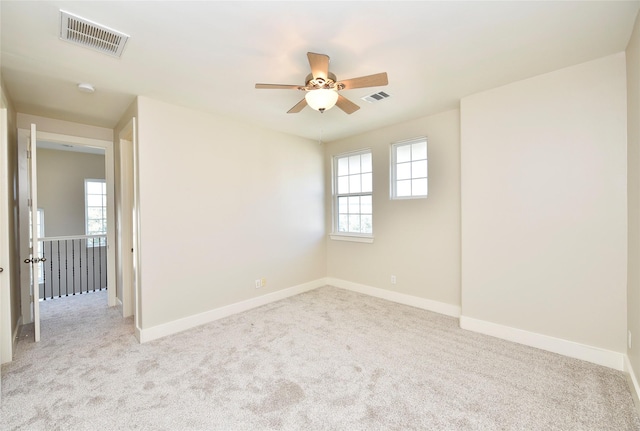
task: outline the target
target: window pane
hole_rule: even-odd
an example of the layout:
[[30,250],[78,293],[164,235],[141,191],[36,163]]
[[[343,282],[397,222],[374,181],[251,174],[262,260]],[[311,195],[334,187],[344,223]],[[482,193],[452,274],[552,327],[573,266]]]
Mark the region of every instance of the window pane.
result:
[[397,146],[396,149],[396,163],[400,163],[407,162],[411,160],[411,146],[409,145],[404,145],[402,146]]
[[361,154],[361,168],[362,172],[372,172],[372,157],[371,153]]
[[351,214],[358,214],[360,211],[360,197],[355,196],[357,197],[349,197],[349,208],[348,212]]
[[349,178],[349,193],[361,193],[360,175],[350,175]]
[[101,219],[104,217],[103,212],[103,208],[101,207],[91,207],[87,209],[87,215],[89,219],[90,220]]
[[411,167],[412,178],[426,178],[427,176],[427,160],[421,160],[423,161],[412,162],[412,169]]
[[343,177],[339,177],[338,180],[338,194],[345,194],[349,193],[349,177],[345,176]]
[[427,146],[426,142],[422,142],[418,143],[412,144],[412,160],[416,160],[427,159]]
[[349,231],[352,232],[360,232],[360,215],[349,215]]
[[348,175],[348,164],[349,162],[347,157],[343,157],[338,159],[338,176]]
[[361,172],[360,163],[360,159],[361,159],[360,155],[349,156],[349,174],[356,174]]
[[362,215],[361,220],[361,232],[364,233],[372,233],[372,215]]
[[411,196],[411,180],[405,180],[401,181],[397,181],[397,184],[396,193],[398,197],[406,197]]
[[414,196],[423,195],[427,195],[428,187],[427,179],[425,178],[426,179],[421,179],[413,180],[412,183],[412,192]]
[[338,213],[340,214],[344,214],[348,213],[348,206],[347,208],[348,202],[348,198],[346,197],[341,197],[339,198],[338,199]]
[[362,177],[362,192],[368,193],[372,192],[372,176],[371,172],[366,174],[362,174],[361,179]]
[[397,180],[401,180],[410,179],[411,177],[411,164],[409,163],[401,163],[403,164],[398,164],[396,170],[396,178]]
[[366,203],[364,199],[362,199],[360,208],[361,214],[372,214],[372,205],[370,201]]
[[103,233],[103,228],[102,224],[100,220],[89,220],[88,223],[88,232],[86,232],[90,235],[96,234]]
[[102,202],[103,200],[101,195],[88,195],[87,198],[87,206],[92,207],[101,207],[103,206]]
[[98,182],[88,181],[87,180],[86,185],[87,194],[103,194],[103,182]]
[[349,230],[349,226],[348,224],[349,220],[349,216],[347,215],[340,215],[339,218],[339,222],[338,231],[341,232],[348,232]]

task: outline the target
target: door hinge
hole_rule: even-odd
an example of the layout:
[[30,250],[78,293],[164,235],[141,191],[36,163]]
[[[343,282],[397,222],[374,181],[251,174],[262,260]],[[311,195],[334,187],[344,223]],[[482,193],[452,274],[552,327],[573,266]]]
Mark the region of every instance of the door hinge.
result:
[[28,207],[32,207],[32,199],[30,198],[28,198],[28,203],[27,201]]
[[27,150],[27,159],[30,159],[31,157],[31,151],[29,150]]
[[34,302],[33,297],[33,295],[30,295],[30,302],[33,303]]

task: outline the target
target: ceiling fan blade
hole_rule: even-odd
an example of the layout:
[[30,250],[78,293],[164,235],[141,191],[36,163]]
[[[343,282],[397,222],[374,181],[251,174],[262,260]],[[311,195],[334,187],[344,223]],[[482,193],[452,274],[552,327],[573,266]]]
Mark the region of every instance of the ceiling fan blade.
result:
[[328,78],[329,63],[330,59],[327,55],[308,52],[307,54],[313,78],[321,78],[325,80]]
[[387,72],[380,73],[351,79],[338,82],[338,84],[341,88],[345,90],[357,88],[361,88],[379,86],[384,86],[388,84]]
[[304,87],[303,86],[295,85],[291,85],[269,84],[260,84],[258,83],[254,85],[256,89],[304,89]]
[[286,113],[298,113],[304,108],[307,106],[307,103],[305,98],[304,98],[299,102]]
[[360,109],[360,107],[354,103],[347,99],[341,95],[339,95],[337,100],[336,105],[337,106],[346,113],[351,114],[356,111]]

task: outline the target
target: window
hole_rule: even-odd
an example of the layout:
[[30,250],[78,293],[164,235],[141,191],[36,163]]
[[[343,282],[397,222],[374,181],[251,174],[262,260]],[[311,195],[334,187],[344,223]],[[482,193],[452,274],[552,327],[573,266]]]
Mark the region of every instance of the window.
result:
[[[36,215],[36,223],[37,233],[38,239],[44,238],[44,209],[38,207]],[[29,210],[29,229],[30,229],[29,233],[31,236],[32,228],[32,220],[31,213],[32,215],[31,208]]]
[[333,161],[334,177],[334,234],[341,235],[358,235],[371,237],[373,232],[372,225],[372,155],[370,150],[366,150],[355,153],[335,156]]
[[391,145],[391,199],[424,198],[428,195],[428,186],[427,145],[427,140],[425,137],[404,141],[396,143]]
[[[86,235],[102,235],[107,233],[107,224],[106,219],[107,215],[106,206],[106,185],[105,180],[97,179],[85,179],[85,205]],[[106,245],[106,238],[87,239],[87,246],[89,247]]]
[[[36,217],[37,239],[41,239],[45,237],[44,230],[44,209],[38,207]],[[39,282],[40,284],[44,282],[44,268],[43,263],[41,260],[38,264],[39,270]],[[32,211],[29,207],[29,231],[30,241],[32,241],[31,235],[32,233],[32,216],[31,218]],[[40,258],[44,258],[44,244],[41,240],[38,257]]]

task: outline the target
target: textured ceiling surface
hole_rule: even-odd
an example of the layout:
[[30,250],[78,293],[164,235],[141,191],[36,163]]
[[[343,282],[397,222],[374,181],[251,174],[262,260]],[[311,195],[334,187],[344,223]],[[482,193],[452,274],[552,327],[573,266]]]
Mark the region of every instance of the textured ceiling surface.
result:
[[[19,112],[113,128],[137,94],[311,139],[332,140],[458,107],[460,97],[625,50],[640,3],[636,1],[462,2],[350,2],[82,1],[4,1],[0,2],[1,71],[5,89]],[[303,97],[303,92],[291,90],[255,90],[254,83],[302,84],[309,71],[307,51],[328,54],[331,59],[330,69],[340,80],[386,71],[389,77],[389,86],[342,91],[343,95],[362,107],[350,116],[336,108],[321,114],[308,108],[297,114],[285,113]],[[131,35],[120,59],[60,40],[60,9]],[[392,97],[373,104],[359,99],[382,89]],[[82,82],[92,83],[97,90],[93,94],[80,93],[76,85]]]

